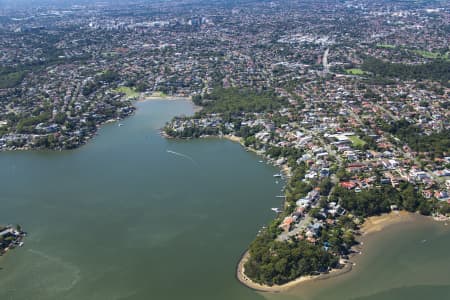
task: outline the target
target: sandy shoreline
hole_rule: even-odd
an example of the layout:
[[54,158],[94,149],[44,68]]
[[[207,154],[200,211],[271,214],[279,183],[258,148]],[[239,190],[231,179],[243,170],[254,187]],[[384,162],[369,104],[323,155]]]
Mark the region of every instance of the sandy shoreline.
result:
[[[303,276],[285,284],[281,285],[272,285],[274,286],[262,285],[254,282],[245,275],[245,270],[244,266],[249,257],[249,253],[247,250],[241,258],[237,266],[236,275],[237,279],[244,285],[251,289],[263,292],[269,292],[276,293],[286,291],[308,281],[324,280],[342,275],[351,271],[353,265],[352,256],[350,259],[341,269],[332,269],[329,273],[312,276]],[[400,211],[367,218],[360,229],[361,233],[361,237],[365,237],[381,231],[390,226],[406,222],[412,222],[417,215],[415,214],[403,211]],[[363,245],[362,244],[354,248],[360,249]]]
[[172,96],[164,96],[150,95],[148,96],[144,95],[140,95],[137,99],[136,101],[139,102],[151,101],[158,100],[184,100],[192,102],[192,98],[190,97]]
[[[262,153],[250,147],[246,147],[242,138],[232,135],[223,135],[222,138],[235,142],[240,143],[245,149],[254,153],[261,156],[265,156]],[[285,164],[284,164],[280,166],[275,166],[281,168],[281,172],[287,177],[290,177],[291,175],[291,171],[289,167]]]
[[223,135],[223,139],[224,138],[231,141],[236,142],[237,142],[243,145],[243,143],[242,138],[232,135]]
[[269,292],[276,293],[286,291],[292,288],[297,286],[302,283],[309,281],[318,280],[323,280],[335,277],[348,272],[352,270],[352,264],[350,263],[345,264],[342,268],[338,269],[332,269],[329,273],[317,275],[303,276],[296,279],[287,283],[280,285],[275,285],[271,286],[259,284],[255,282],[248,278],[245,274],[245,270],[244,266],[249,258],[249,253],[250,252],[246,251],[241,258],[238,264],[236,274],[237,279],[243,284],[249,288],[258,291],[265,292]]
[[258,155],[260,155],[260,153],[254,149],[249,147],[246,147],[244,143],[244,140],[240,137],[233,135],[222,135],[221,137],[225,139],[230,140],[230,141],[239,143],[243,147],[248,151],[252,152]]
[[140,95],[135,102],[138,103],[152,101],[186,101],[193,105],[194,111],[194,112],[198,112],[202,110],[202,107],[197,105],[192,101],[192,97],[188,96],[184,97],[180,96],[169,96],[149,95],[150,96],[144,95]]
[[362,236],[366,236],[373,233],[381,231],[387,227],[400,223],[404,222],[413,221],[416,214],[411,213],[404,211],[395,211],[390,213],[381,215],[379,216],[375,216],[367,218],[363,224],[360,229]]

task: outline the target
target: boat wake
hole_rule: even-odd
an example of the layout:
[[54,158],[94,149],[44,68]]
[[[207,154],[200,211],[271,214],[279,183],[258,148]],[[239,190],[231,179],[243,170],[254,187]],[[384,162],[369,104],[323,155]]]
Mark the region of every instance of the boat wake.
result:
[[[81,272],[79,268],[75,265],[64,261],[60,258],[48,255],[46,253],[36,250],[32,249],[28,249],[29,252],[40,257],[41,261],[40,266],[41,268],[50,267],[53,269],[60,267],[59,271],[57,275],[53,274],[42,278],[50,283],[53,280],[58,283],[58,286],[53,289],[58,292],[63,292],[67,291],[71,289],[80,281],[81,277]],[[45,260],[47,263],[46,265]]]
[[185,154],[184,154],[170,150],[168,150],[165,152],[172,154],[186,159],[190,161],[196,165],[198,165],[196,161],[191,157]]

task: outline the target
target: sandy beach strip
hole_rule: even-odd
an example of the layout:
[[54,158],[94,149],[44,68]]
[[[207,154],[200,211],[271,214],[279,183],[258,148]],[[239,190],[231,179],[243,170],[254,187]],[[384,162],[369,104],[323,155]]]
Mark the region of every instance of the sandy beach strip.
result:
[[136,101],[139,102],[151,101],[166,100],[178,100],[192,101],[191,97],[172,96],[166,96],[148,95],[140,95]]
[[223,139],[224,138],[231,141],[241,143],[239,144],[243,144],[243,142],[242,138],[234,135],[223,135]]
[[165,96],[153,95],[145,95],[142,94],[134,101],[138,103],[142,102],[155,101],[186,101],[193,105],[194,111],[195,112],[200,112],[203,108],[204,107],[196,105],[192,100],[192,97],[188,96],[185,97],[181,96],[169,96],[163,95]]
[[332,269],[329,273],[323,274],[318,275],[302,276],[294,280],[284,284],[280,285],[272,285],[272,286],[260,284],[253,281],[245,275],[245,269],[244,264],[248,261],[250,252],[246,251],[241,258],[238,264],[236,274],[237,279],[244,285],[251,289],[262,292],[269,292],[274,293],[283,292],[288,290],[299,285],[308,281],[323,280],[341,275],[351,271],[352,267],[352,263],[345,264],[342,268],[338,269]]
[[135,102],[140,103],[140,102],[157,101],[186,101],[192,103],[196,108],[200,108],[200,107],[195,105],[193,102],[191,97],[171,96],[162,96],[152,95],[148,95],[140,94],[135,101]]
[[387,227],[403,222],[414,221],[414,217],[418,215],[416,214],[404,211],[394,211],[390,213],[384,214],[378,216],[374,216],[367,218],[363,224],[360,229],[362,236],[365,236],[377,232],[384,230]]

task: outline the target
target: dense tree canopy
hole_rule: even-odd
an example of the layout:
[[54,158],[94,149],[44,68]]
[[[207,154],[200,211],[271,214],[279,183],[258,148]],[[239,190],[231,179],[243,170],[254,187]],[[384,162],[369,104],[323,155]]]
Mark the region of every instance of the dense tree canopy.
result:
[[271,111],[279,108],[287,101],[284,99],[279,97],[272,91],[258,91],[246,89],[230,88],[225,89],[223,88],[216,88],[211,93],[204,96],[203,98],[197,97],[193,99],[196,104],[204,106],[203,113],[227,113],[232,114],[246,112],[256,112]]
[[259,283],[271,285],[285,283],[305,275],[310,275],[328,270],[329,267],[335,267],[338,263],[338,259],[324,249],[323,245],[316,245],[300,240],[293,240],[289,242],[279,242],[274,239],[274,234],[269,227],[266,231],[260,234],[252,243],[249,249],[250,253],[250,257],[245,266],[245,274],[254,280]]
[[412,184],[404,183],[400,185],[399,189],[396,189],[389,185],[386,185],[381,187],[368,190],[364,190],[358,193],[340,187],[336,187],[333,194],[334,200],[338,200],[341,206],[353,214],[359,216],[368,217],[385,213],[390,211],[390,206],[395,205],[400,209],[404,209],[411,212],[415,212],[419,210],[421,213],[426,215],[430,214],[431,204],[419,194]]
[[441,156],[444,154],[449,152],[450,146],[450,130],[444,130],[440,132],[434,132],[428,135],[423,133],[423,130],[405,120],[400,120],[390,124],[383,122],[381,122],[382,129],[396,136],[409,145],[414,151],[423,152],[428,152],[432,153],[437,156]]
[[432,62],[423,64],[412,65],[396,63],[385,62],[379,59],[368,57],[361,66],[363,70],[371,72],[377,76],[404,79],[417,79],[421,80],[426,79],[441,81],[448,84],[450,77],[450,61],[440,60],[436,60]]

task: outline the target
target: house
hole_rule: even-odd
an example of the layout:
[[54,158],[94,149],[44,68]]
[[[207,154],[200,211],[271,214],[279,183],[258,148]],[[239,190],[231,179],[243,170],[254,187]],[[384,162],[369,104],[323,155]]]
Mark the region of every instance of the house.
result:
[[350,190],[356,187],[356,183],[351,181],[346,181],[348,182],[342,182],[341,181],[340,186],[349,190]]
[[279,226],[283,231],[288,232],[289,232],[290,229],[292,224],[294,223],[294,218],[290,216],[286,217],[285,217],[281,224]]
[[442,170],[439,170],[435,172],[436,175],[440,177],[443,177],[450,176],[450,170],[446,169]]
[[0,232],[0,236],[1,238],[14,235],[17,235],[17,231],[11,227],[10,228],[9,226],[5,228]]
[[321,230],[323,226],[321,223],[317,222],[315,223],[311,223],[313,224],[308,225],[306,233],[307,238],[308,237],[312,236],[313,237],[317,237],[320,233]]
[[361,163],[351,163],[350,165],[349,163],[346,170],[351,173],[364,171],[367,167],[365,164]]
[[440,201],[446,201],[450,200],[450,196],[447,191],[437,191],[434,193],[434,197]]
[[308,208],[311,204],[311,200],[306,198],[302,198],[296,201],[296,205],[300,208]]
[[427,199],[429,199],[433,196],[433,192],[430,190],[422,190],[422,196]]

